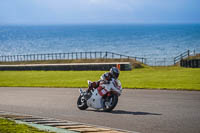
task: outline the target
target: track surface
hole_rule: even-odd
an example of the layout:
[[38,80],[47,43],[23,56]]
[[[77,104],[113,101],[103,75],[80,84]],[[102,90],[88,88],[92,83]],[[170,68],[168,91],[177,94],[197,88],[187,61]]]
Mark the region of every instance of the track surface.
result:
[[0,87],[0,111],[5,111],[35,115],[39,116],[55,118],[59,119],[85,123],[116,128],[145,133],[178,133],[176,132],[187,133],[191,132],[194,133],[200,133],[200,92],[194,91],[180,91],[158,90],[123,90],[123,93],[119,99],[119,103],[113,112],[109,113],[102,112],[91,109],[85,111],[81,111],[77,109],[76,105],[77,99],[79,95],[78,89],[74,88],[16,88],[12,88]]

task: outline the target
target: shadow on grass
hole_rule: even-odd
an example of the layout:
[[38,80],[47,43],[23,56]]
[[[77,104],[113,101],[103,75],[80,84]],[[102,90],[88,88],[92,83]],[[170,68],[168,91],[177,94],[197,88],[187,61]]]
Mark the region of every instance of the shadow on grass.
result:
[[135,112],[131,111],[119,110],[114,110],[110,112],[105,112],[101,110],[86,110],[89,111],[100,112],[105,113],[118,114],[122,114],[135,115],[163,115],[158,113],[142,112]]

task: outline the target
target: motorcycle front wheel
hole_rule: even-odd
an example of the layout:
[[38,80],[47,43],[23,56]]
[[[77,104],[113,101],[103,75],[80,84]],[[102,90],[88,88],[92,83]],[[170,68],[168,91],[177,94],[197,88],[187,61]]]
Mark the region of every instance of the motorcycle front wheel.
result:
[[103,111],[108,112],[112,111],[114,109],[118,102],[118,96],[114,94],[110,95],[112,96],[106,97],[104,98],[103,105]]
[[85,96],[82,96],[80,95],[77,102],[77,107],[81,110],[86,110],[88,108],[87,103],[87,102],[84,97]]

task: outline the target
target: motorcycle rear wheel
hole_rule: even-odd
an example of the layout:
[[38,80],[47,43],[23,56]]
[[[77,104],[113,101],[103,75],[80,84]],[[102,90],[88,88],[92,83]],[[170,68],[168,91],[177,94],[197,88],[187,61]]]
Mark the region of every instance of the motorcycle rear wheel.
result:
[[77,102],[77,107],[81,110],[86,110],[88,108],[87,103],[87,102],[84,98],[84,97],[80,95]]
[[103,111],[108,112],[112,111],[114,109],[118,102],[118,96],[114,94],[110,96],[105,98],[105,100],[103,102]]

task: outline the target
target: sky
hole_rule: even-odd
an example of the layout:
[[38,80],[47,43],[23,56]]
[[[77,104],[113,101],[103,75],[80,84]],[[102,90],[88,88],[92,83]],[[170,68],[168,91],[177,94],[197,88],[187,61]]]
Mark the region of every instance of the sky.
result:
[[0,24],[63,24],[82,24],[93,23],[98,24],[113,23],[121,24],[119,23],[200,23],[200,0],[0,0]]

